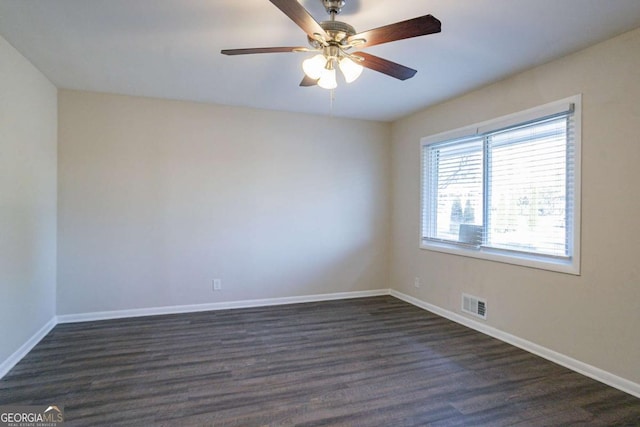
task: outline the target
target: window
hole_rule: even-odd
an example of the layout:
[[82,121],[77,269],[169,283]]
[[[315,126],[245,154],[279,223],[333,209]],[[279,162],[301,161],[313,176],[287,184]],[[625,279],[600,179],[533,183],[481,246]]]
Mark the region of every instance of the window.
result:
[[581,97],[577,96],[571,98],[469,127],[422,139],[422,248],[569,273],[579,274],[579,227],[580,117]]

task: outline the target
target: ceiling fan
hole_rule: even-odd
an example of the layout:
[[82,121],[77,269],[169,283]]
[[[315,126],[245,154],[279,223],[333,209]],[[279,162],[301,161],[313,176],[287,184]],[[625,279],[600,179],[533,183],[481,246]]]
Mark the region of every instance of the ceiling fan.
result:
[[359,33],[350,25],[335,19],[345,5],[345,0],[320,0],[330,17],[329,21],[317,22],[297,0],[269,0],[303,30],[307,34],[310,47],[279,47],[228,49],[220,51],[226,55],[236,55],[266,53],[301,52],[318,52],[318,54],[302,62],[305,75],[300,85],[305,87],[317,85],[326,89],[333,89],[337,87],[336,74],[336,65],[339,67],[348,83],[357,79],[365,67],[401,80],[409,79],[416,74],[416,70],[359,50],[359,49],[381,44],[441,32],[441,22],[430,14]]

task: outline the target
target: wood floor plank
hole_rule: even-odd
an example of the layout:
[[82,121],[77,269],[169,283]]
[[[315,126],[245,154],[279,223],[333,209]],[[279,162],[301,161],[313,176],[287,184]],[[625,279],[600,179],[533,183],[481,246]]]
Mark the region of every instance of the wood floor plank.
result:
[[348,300],[159,316],[57,325],[33,350],[0,381],[0,404],[56,404],[65,406],[66,426],[162,425],[201,426],[473,426],[608,425],[640,425],[640,400],[514,347],[388,296]]

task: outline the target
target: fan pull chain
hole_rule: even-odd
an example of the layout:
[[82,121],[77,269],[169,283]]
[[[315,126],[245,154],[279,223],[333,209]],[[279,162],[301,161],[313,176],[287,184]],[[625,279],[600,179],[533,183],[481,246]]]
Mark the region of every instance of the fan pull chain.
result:
[[332,89],[329,91],[330,95],[330,116],[333,117],[333,111],[335,96],[335,89]]

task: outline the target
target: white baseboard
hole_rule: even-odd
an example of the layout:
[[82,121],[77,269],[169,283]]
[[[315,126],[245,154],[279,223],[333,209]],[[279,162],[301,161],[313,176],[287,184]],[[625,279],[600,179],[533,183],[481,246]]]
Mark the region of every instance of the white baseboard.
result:
[[480,322],[431,304],[416,298],[394,290],[390,290],[390,295],[416,306],[490,336],[534,354],[598,381],[634,396],[640,398],[640,384],[628,380],[555,351],[492,327]]
[[391,291],[388,289],[334,293],[263,299],[234,301],[214,303],[146,308],[139,309],[108,311],[61,315],[57,315],[58,323],[70,323],[124,318],[159,315],[173,314],[219,310],[258,307],[289,304],[313,302],[389,295]]
[[24,357],[54,328],[57,323],[55,315],[38,331],[17,350],[4,361],[0,365],[0,380]]

